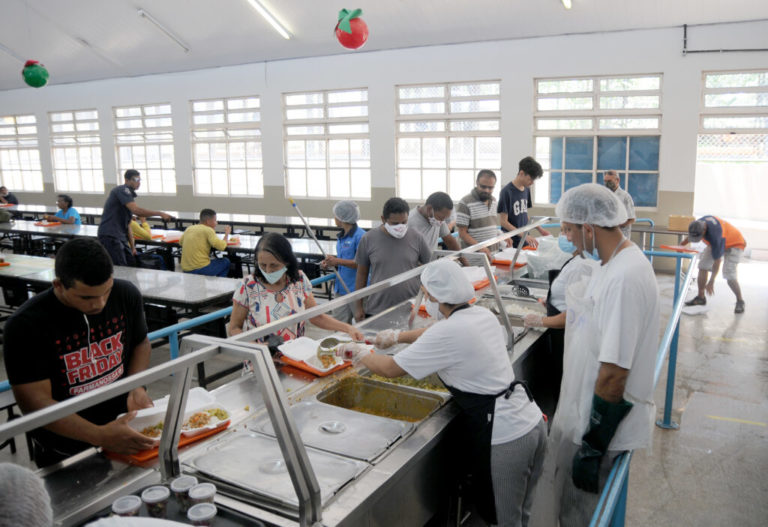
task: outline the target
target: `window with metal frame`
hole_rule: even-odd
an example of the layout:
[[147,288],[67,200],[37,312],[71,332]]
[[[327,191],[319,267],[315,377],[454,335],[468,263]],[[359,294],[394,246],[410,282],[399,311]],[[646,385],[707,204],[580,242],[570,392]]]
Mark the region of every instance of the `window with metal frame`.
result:
[[370,142],[368,116],[368,88],[330,90],[283,94],[286,195],[291,197],[371,199],[371,177]]
[[764,133],[768,128],[768,69],[757,71],[721,72],[703,72],[702,109],[700,119],[700,133]]
[[[447,192],[456,201],[474,188],[476,175],[480,169],[492,169],[501,181],[500,80],[414,85],[401,85],[396,87],[396,159],[398,196],[420,202],[436,191]],[[493,193],[498,196],[499,184]]]
[[602,183],[602,172],[615,169],[619,174],[622,188],[631,194],[636,206],[656,207],[658,201],[659,149],[661,126],[661,74],[640,74],[636,75],[535,79],[534,121],[536,158],[544,169],[544,177],[534,186],[534,198],[537,203],[557,203],[563,192],[577,185],[589,182]]
[[29,191],[42,192],[44,188],[38,143],[36,116],[32,115],[10,115],[0,117],[0,183],[11,191]]
[[128,169],[140,170],[143,186],[149,194],[176,194],[175,166],[171,108],[169,103],[152,104],[118,107],[113,108],[115,129],[114,134],[116,146],[118,175],[116,181],[120,184],[124,183],[122,175]]
[[764,177],[768,163],[768,70],[718,71],[702,73],[702,92],[700,106],[699,134],[697,140],[696,173],[694,195],[694,211],[721,216],[730,219],[748,219],[752,221],[766,221],[768,217],[762,199],[768,191],[768,178]]
[[103,193],[104,186],[98,116],[97,109],[54,112],[49,113],[49,120],[54,182],[56,190],[62,192],[94,192]]
[[256,96],[237,97],[191,101],[194,190],[195,194],[200,195],[264,196],[260,116],[260,98]]

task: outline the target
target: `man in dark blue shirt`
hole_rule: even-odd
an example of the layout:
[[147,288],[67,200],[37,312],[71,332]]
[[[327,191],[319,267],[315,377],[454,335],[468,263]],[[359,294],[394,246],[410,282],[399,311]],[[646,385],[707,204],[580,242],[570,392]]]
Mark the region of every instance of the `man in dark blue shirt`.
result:
[[[541,177],[543,173],[541,165],[529,156],[519,161],[519,171],[515,178],[501,190],[498,207],[499,222],[503,231],[508,232],[527,225],[529,221],[528,210],[532,205],[530,188],[535,180]],[[538,243],[533,236],[528,235],[525,241],[527,245],[537,247]],[[540,227],[536,227],[542,236],[546,236],[551,233]],[[520,241],[520,236],[515,236],[512,241],[516,247]]]
[[151,210],[140,207],[135,203],[136,191],[140,186],[141,179],[139,171],[129,168],[124,175],[125,184],[115,187],[110,193],[104,206],[101,221],[98,228],[98,239],[106,249],[115,265],[126,266],[134,266],[136,253],[134,239],[130,227],[130,222],[133,215],[141,217],[153,217],[158,216],[166,221],[173,220],[172,216],[164,212]]

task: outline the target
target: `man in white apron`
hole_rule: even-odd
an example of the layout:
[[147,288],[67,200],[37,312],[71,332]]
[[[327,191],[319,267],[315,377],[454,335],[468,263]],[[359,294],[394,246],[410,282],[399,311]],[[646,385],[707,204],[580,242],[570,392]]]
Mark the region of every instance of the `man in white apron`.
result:
[[615,457],[623,451],[650,446],[655,406],[653,402],[653,375],[659,336],[659,293],[653,269],[640,249],[624,237],[619,227],[627,218],[626,209],[610,190],[598,184],[584,184],[569,190],[561,197],[555,212],[569,232],[568,237],[584,255],[598,257],[591,275],[569,283],[566,292],[567,309],[564,354],[564,372],[558,407],[554,415],[550,450],[555,456],[555,502],[561,527],[588,525]]

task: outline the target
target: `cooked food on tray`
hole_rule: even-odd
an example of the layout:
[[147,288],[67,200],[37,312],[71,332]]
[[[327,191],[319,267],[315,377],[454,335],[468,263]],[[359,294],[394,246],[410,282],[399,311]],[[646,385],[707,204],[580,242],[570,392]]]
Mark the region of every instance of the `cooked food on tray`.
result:
[[163,422],[160,422],[154,425],[146,427],[139,432],[147,437],[156,438],[161,436],[163,428]]

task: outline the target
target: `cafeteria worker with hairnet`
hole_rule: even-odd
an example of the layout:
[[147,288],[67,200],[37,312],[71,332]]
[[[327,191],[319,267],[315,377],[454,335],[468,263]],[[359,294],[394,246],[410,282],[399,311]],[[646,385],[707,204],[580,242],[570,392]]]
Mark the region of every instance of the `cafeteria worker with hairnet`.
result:
[[495,315],[485,308],[468,304],[474,296],[474,289],[457,264],[447,259],[442,259],[429,264],[421,276],[428,312],[437,322],[430,327],[408,331],[386,330],[379,333],[376,340],[377,347],[386,348],[398,342],[412,344],[394,356],[369,353],[367,348],[355,344],[343,346],[341,352],[346,358],[359,361],[375,373],[387,377],[396,377],[409,374],[418,380],[436,372],[461,409],[454,442],[462,451],[453,458],[463,464],[460,475],[471,473],[473,483],[469,492],[481,517],[488,523],[507,526],[527,525],[535,486],[540,475],[546,447],[546,428],[541,411],[529,396],[526,386],[515,379],[506,347],[506,335]]
[[596,184],[583,184],[564,193],[556,207],[556,214],[565,228],[569,240],[573,242],[582,255],[593,255],[599,259],[591,275],[570,281],[566,288],[566,310],[565,341],[562,387],[552,426],[550,452],[555,458],[555,503],[561,527],[588,525],[614,460],[621,452],[649,446],[655,409],[653,398],[653,381],[656,352],[659,338],[659,293],[653,269],[640,249],[624,237],[619,227],[628,219],[625,207],[608,188]]

